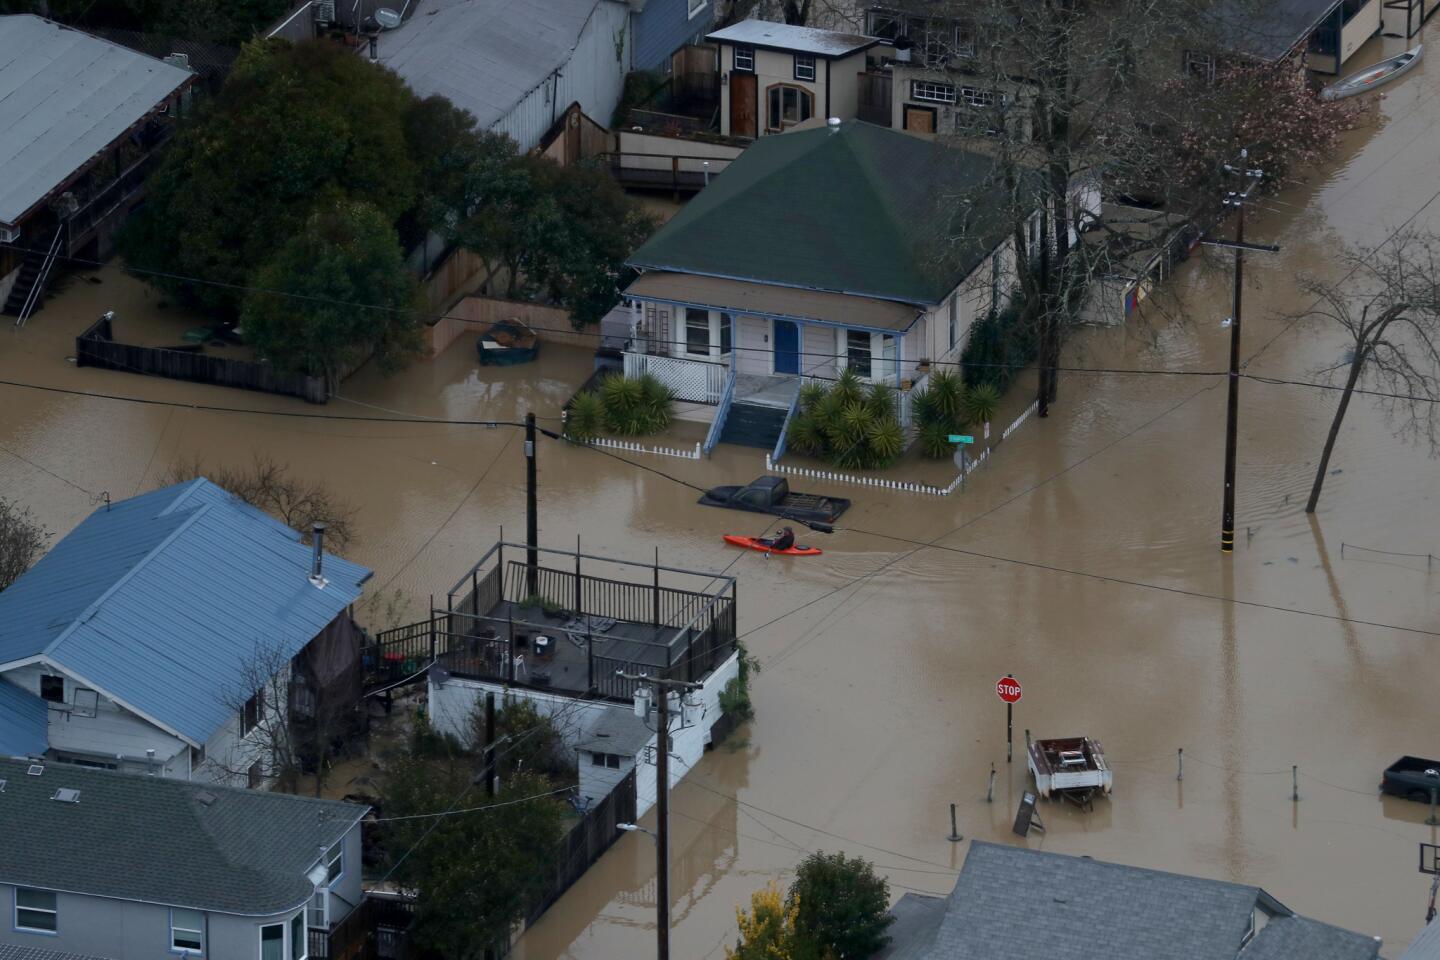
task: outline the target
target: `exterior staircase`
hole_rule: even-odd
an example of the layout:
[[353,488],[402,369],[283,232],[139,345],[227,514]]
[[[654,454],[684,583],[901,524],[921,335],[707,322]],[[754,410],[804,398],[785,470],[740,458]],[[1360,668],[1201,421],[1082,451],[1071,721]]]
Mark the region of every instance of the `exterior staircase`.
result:
[[18,318],[17,325],[22,324],[43,302],[45,289],[58,252],[61,232],[58,228],[47,250],[29,249],[21,262],[19,274],[4,303],[0,308],[0,313]]
[[789,411],[785,408],[745,402],[737,399],[732,403],[719,442],[768,449],[773,449],[783,429]]

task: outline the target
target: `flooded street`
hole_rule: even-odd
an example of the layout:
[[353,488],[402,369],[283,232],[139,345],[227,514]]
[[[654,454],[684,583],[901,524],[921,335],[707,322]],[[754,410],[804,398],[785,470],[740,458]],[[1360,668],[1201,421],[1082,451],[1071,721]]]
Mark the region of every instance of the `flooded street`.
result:
[[[1440,532],[1440,463],[1394,438],[1372,399],[1354,398],[1315,518],[1302,509],[1338,394],[1246,379],[1241,386],[1236,553],[1219,554],[1225,380],[1190,374],[1223,369],[1228,355],[1229,265],[1191,260],[1173,280],[1184,314],[1165,301],[1147,311],[1149,330],[1087,329],[1067,346],[1067,365],[1167,370],[1178,375],[1062,374],[1059,405],[1006,441],[961,494],[942,499],[843,487],[830,491],[856,500],[818,560],[736,556],[718,537],[759,525],[752,516],[696,507],[694,490],[595,451],[540,444],[541,541],[619,555],[737,575],[742,638],[764,667],[752,685],[757,718],[706,757],[673,793],[674,955],[717,958],[735,935],[734,907],[813,849],[842,850],[874,860],[894,891],[949,892],[967,845],[947,842],[951,802],[964,836],[1006,842],[1024,783],[1023,736],[1095,736],[1115,766],[1115,795],[1088,812],[1042,803],[1047,832],[1024,841],[1035,847],[1263,886],[1296,912],[1382,938],[1393,957],[1422,926],[1429,880],[1415,872],[1416,841],[1440,842],[1423,805],[1375,795],[1382,769],[1401,754],[1437,754],[1440,616]],[[73,367],[74,336],[111,308],[121,335],[157,314],[156,297],[109,268],[92,284],[82,274],[22,330],[0,334],[0,379],[73,391],[259,411],[229,413],[0,386],[0,492],[27,505],[58,535],[70,530],[106,492],[116,500],[157,485],[179,458],[234,465],[261,453],[329,484],[360,509],[353,558],[376,569],[369,593],[401,590],[417,619],[505,528],[513,540],[524,530],[524,462],[516,429],[318,418],[352,416],[409,420],[553,417],[591,368],[585,351],[546,345],[536,366],[477,368],[472,337],[388,380],[365,368],[327,405]],[[1339,243],[1376,243],[1404,224],[1440,226],[1440,61],[1431,57],[1347,134],[1334,167],[1263,201],[1248,222],[1248,240],[1281,244],[1280,254],[1248,259],[1243,346],[1251,374],[1305,381],[1344,353],[1344,337],[1316,322],[1289,324],[1308,303],[1295,289],[1299,273],[1339,278],[1331,256]],[[522,938],[516,958],[643,958],[654,951],[654,855],[648,837],[627,834]],[[644,458],[644,465],[703,486],[745,482],[764,471],[760,451],[722,446],[708,462]],[[1010,672],[1025,686],[1015,713],[1015,763],[1006,764],[1005,715],[993,684]],[[1373,39],[1354,64],[1402,51],[1406,41]],[[998,770],[993,803],[985,800],[991,763]],[[1298,766],[1299,802],[1291,800],[1291,765]],[[176,336],[200,318],[174,316]]]

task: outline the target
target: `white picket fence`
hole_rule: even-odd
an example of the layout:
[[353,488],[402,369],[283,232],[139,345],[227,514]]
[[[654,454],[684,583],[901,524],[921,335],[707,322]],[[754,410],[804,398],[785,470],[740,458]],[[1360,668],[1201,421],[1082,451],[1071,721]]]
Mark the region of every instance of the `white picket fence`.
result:
[[[947,486],[939,487],[925,483],[893,480],[886,478],[860,476],[832,470],[792,467],[774,460],[769,452],[765,455],[766,472],[777,473],[829,482],[845,483],[906,493],[935,496],[949,496],[957,490],[963,490],[965,480],[989,459],[993,449],[987,446],[968,466],[965,472],[959,473]],[[1038,409],[1038,400],[1020,414],[1002,433],[1001,440],[1006,439]]]
[[701,460],[701,445],[698,441],[693,449],[658,446],[649,446],[635,442],[598,437],[588,440],[579,440],[566,436],[574,443],[619,450],[632,453],[638,453],[692,460]]

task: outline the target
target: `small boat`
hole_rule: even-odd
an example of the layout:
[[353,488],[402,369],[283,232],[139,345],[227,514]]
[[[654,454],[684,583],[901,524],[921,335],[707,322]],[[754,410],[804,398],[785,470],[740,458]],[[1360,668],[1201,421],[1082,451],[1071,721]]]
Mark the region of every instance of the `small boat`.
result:
[[507,366],[535,360],[538,354],[538,337],[531,328],[518,318],[512,317],[494,323],[481,331],[481,335],[475,347],[481,364]]
[[1360,72],[1353,74],[1326,87],[1320,93],[1320,99],[1330,101],[1365,93],[1406,73],[1418,63],[1423,53],[1423,43],[1408,51],[1380,62]]
[[733,545],[765,553],[790,556],[814,556],[823,554],[821,549],[800,544],[796,544],[784,550],[777,550],[762,542],[760,538],[736,535],[723,535],[724,541]]

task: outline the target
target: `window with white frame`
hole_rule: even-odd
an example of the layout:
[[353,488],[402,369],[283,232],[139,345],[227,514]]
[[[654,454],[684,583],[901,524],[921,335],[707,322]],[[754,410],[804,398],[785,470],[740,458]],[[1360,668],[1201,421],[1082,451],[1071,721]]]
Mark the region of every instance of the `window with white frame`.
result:
[[728,313],[721,313],[720,318],[720,351],[723,356],[732,353],[732,344],[734,317]]
[[807,120],[813,115],[813,95],[803,88],[785,84],[777,84],[768,88],[767,99],[768,103],[767,122],[767,130],[778,131]]
[[27,888],[17,887],[15,891],[14,928],[19,931],[29,932],[54,933],[58,932],[58,915],[57,896],[54,892]]
[[344,840],[338,841],[326,852],[324,861],[327,869],[326,885],[332,885],[344,873]]
[[845,353],[846,357],[846,367],[862,377],[868,379],[872,376],[872,358],[871,337],[870,332],[851,329],[846,331]]
[[816,57],[796,54],[794,58],[794,79],[813,82],[816,78]]
[[1208,53],[1192,50],[1186,50],[1184,54],[1184,72],[1186,76],[1196,77],[1208,83],[1214,80],[1215,70],[1214,57]]
[[980,87],[960,86],[957,91],[957,103],[959,107],[955,114],[956,132],[962,134],[979,134],[987,136],[995,136],[999,134],[999,120],[995,109],[998,102],[1002,106],[1008,102],[1005,97],[997,95],[994,90]]
[[693,308],[686,308],[686,353],[693,355],[710,356],[710,319],[708,310]]
[[204,953],[205,946],[204,925],[204,914],[198,911],[172,908],[170,912],[170,945],[172,951],[190,955],[200,955]]
[[755,53],[753,47],[745,46],[735,46],[733,50],[733,71],[754,72],[755,68]]
[[242,712],[240,732],[242,737],[246,736],[259,725],[263,716],[265,692],[263,688],[259,690],[245,702]]
[[265,924],[259,927],[259,960],[307,960],[308,950],[304,910],[285,921]]
[[904,17],[899,14],[883,10],[872,10],[867,12],[866,19],[866,35],[892,41],[904,35]]
[[974,24],[966,22],[960,22],[955,25],[953,56],[964,58],[971,58],[975,56],[976,50],[976,30]]
[[968,106],[978,108],[990,108],[995,106],[997,98],[994,90],[984,88],[968,86],[961,86],[958,91],[959,100]]
[[328,888],[320,888],[313,893],[311,902],[307,910],[307,923],[309,927],[324,930],[329,930],[329,910],[330,894]]
[[952,104],[956,102],[956,87],[952,84],[918,80],[913,80],[911,84],[911,98],[918,101],[946,104]]

